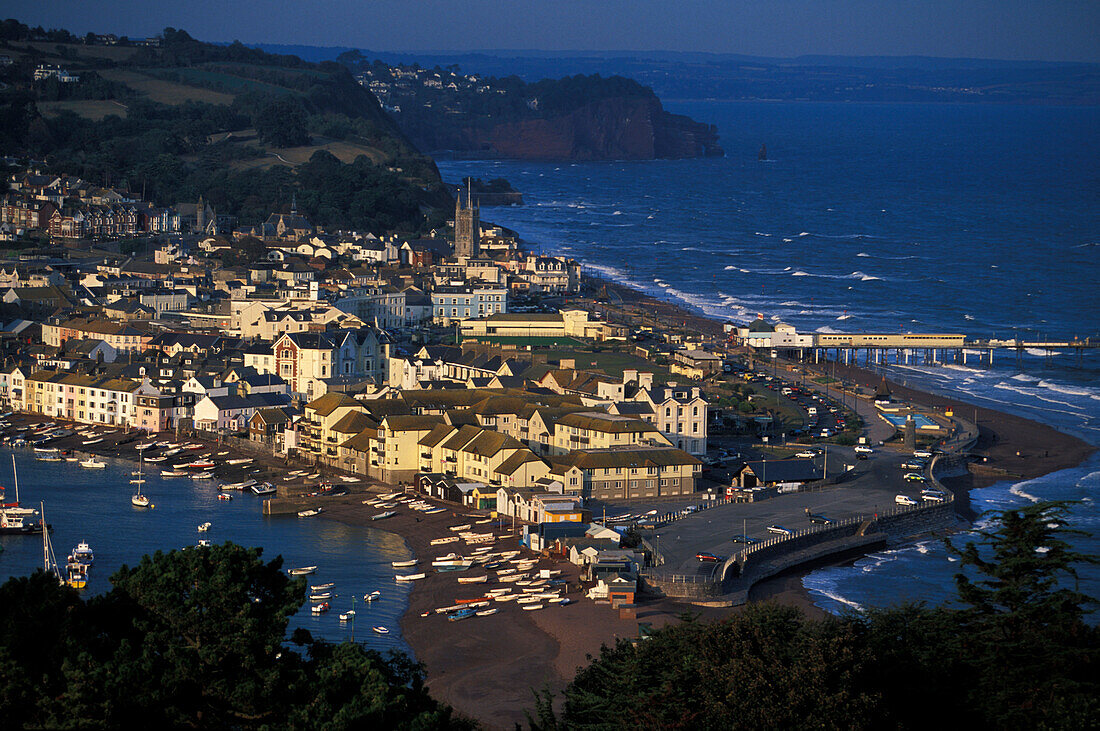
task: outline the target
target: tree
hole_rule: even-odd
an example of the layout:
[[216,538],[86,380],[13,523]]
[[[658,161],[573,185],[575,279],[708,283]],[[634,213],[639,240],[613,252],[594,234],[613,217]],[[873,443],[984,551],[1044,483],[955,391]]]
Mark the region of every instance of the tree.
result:
[[122,567],[112,578],[113,590],[84,602],[47,574],[10,580],[0,587],[0,710],[6,727],[90,727],[123,728],[226,727],[241,729],[278,728],[357,728],[366,726],[425,729],[470,728],[425,692],[421,668],[400,654],[386,657],[349,643],[331,646],[299,630],[288,644],[286,634],[289,618],[303,605],[305,581],[287,579],[280,558],[264,563],[261,549],[249,549],[227,543],[222,546],[186,549],[144,557],[136,568]]
[[1037,722],[1054,727],[1073,727],[1080,718],[1095,717],[1100,709],[1095,680],[1100,671],[1097,659],[1098,629],[1083,622],[1087,605],[1095,606],[1096,600],[1078,591],[1076,565],[1098,563],[1096,558],[1073,550],[1066,537],[1082,532],[1069,529],[1067,502],[1043,502],[1001,512],[990,528],[976,531],[980,540],[967,542],[961,550],[947,544],[965,569],[955,577],[959,598],[966,607],[959,615],[960,631],[972,639],[965,647],[965,662],[978,669],[970,702],[982,709],[986,720],[999,726],[1032,726]]

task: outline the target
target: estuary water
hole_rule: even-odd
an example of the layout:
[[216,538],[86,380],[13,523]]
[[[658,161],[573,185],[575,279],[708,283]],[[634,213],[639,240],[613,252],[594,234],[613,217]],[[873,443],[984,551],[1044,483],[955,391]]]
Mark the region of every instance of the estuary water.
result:
[[[75,463],[37,461],[30,450],[16,449],[20,498],[24,507],[36,507],[44,501],[47,521],[54,527],[50,538],[62,568],[66,557],[80,541],[87,541],[96,555],[85,594],[101,593],[110,589],[109,577],[123,564],[135,566],[145,554],[193,546],[203,537],[215,544],[231,541],[246,546],[262,546],[264,561],[282,555],[285,568],[318,565],[318,572],[305,578],[312,584],[334,582],[337,596],[329,601],[332,608],[327,614],[311,616],[308,603],[291,621],[291,628],[303,627],[319,637],[334,641],[354,638],[378,650],[397,649],[412,653],[400,636],[398,621],[407,607],[408,588],[394,581],[390,563],[411,557],[403,539],[386,531],[348,525],[318,517],[303,519],[292,516],[263,516],[261,499],[250,492],[233,492],[233,501],[219,501],[214,481],[161,477],[156,467],[147,471],[143,492],[151,498],[153,509],[138,509],[130,505],[132,471],[138,466],[126,460],[100,457],[108,466],[101,470],[85,470]],[[29,574],[43,565],[41,536],[0,536],[0,579]],[[7,489],[7,499],[15,499],[10,449],[0,450],[0,483]],[[337,613],[350,610],[355,596],[356,622],[340,623]],[[378,589],[382,598],[367,605],[362,596]],[[373,625],[387,626],[392,632],[384,636],[372,632]],[[198,533],[198,524],[211,522],[208,532]]]
[[[505,177],[524,194],[525,206],[484,209],[481,218],[514,229],[535,249],[577,257],[587,269],[720,319],[745,322],[759,315],[817,332],[899,331],[961,333],[974,337],[1072,339],[1100,335],[1100,108],[957,105],[701,102],[674,102],[665,108],[718,126],[726,157],[697,160],[587,163],[448,161],[438,165],[446,180]],[[994,364],[888,366],[889,376],[932,392],[953,395],[1046,423],[1100,445],[1100,352],[1033,352],[995,357]],[[936,603],[952,597],[954,566],[937,542],[869,556],[853,565],[814,571],[804,582],[819,605],[831,611],[917,599]],[[1040,499],[1075,499],[1074,523],[1096,534],[1100,517],[1094,499],[1100,483],[1100,459],[1023,484],[1001,483],[973,494],[975,510],[1002,508]],[[1100,596],[1100,571],[1086,568],[1086,590]],[[1078,541],[1078,548],[1097,554],[1095,537]]]

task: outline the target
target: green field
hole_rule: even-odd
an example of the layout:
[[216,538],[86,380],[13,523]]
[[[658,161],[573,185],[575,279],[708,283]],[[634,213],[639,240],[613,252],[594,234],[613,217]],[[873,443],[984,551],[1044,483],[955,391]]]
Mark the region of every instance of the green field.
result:
[[225,105],[233,104],[235,96],[229,94],[155,78],[136,71],[120,69],[105,69],[98,72],[103,78],[121,83],[155,102],[168,105],[176,105],[191,101]]
[[36,105],[40,112],[47,117],[56,116],[64,111],[70,111],[82,117],[95,121],[99,121],[110,115],[114,115],[125,118],[127,114],[127,108],[120,103],[109,100],[72,100],[68,101],[40,102]]

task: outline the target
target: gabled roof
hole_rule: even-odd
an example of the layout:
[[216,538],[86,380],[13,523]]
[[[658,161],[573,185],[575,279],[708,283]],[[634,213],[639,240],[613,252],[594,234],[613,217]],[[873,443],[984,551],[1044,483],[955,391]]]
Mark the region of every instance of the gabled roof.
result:
[[378,423],[367,414],[360,411],[351,411],[339,419],[335,424],[330,427],[330,431],[342,434],[357,434],[366,429],[378,429]]
[[556,421],[558,425],[568,426],[597,432],[612,433],[659,432],[658,428],[652,424],[638,419],[599,412],[581,412],[564,415]]
[[327,416],[331,414],[338,408],[347,406],[356,407],[361,407],[359,402],[343,393],[339,392],[329,392],[307,404],[305,409],[313,411],[322,416]]
[[382,421],[382,426],[387,427],[395,431],[429,431],[442,422],[439,416],[425,415],[391,415],[385,417]]
[[540,458],[528,449],[519,449],[502,462],[494,471],[494,472],[504,475],[512,475],[521,467],[526,464],[533,462],[542,462]]

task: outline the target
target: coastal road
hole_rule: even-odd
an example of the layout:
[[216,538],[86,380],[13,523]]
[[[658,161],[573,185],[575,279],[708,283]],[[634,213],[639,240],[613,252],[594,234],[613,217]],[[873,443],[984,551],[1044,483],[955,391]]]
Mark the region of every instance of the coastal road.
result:
[[[900,492],[917,498],[923,484],[906,482],[901,464],[909,456],[897,453],[879,453],[872,459],[857,462],[852,474],[843,484],[814,491],[784,494],[752,503],[733,503],[698,512],[677,520],[649,534],[656,539],[656,547],[665,559],[664,568],[686,574],[709,574],[714,564],[700,563],[695,557],[698,552],[709,552],[725,558],[743,546],[732,541],[734,535],[744,534],[757,541],[769,537],[767,526],[778,525],[793,530],[810,527],[807,511],[838,521],[858,515],[870,515],[896,507],[894,497]],[[848,449],[848,454],[842,457],[849,465],[855,460]]]

